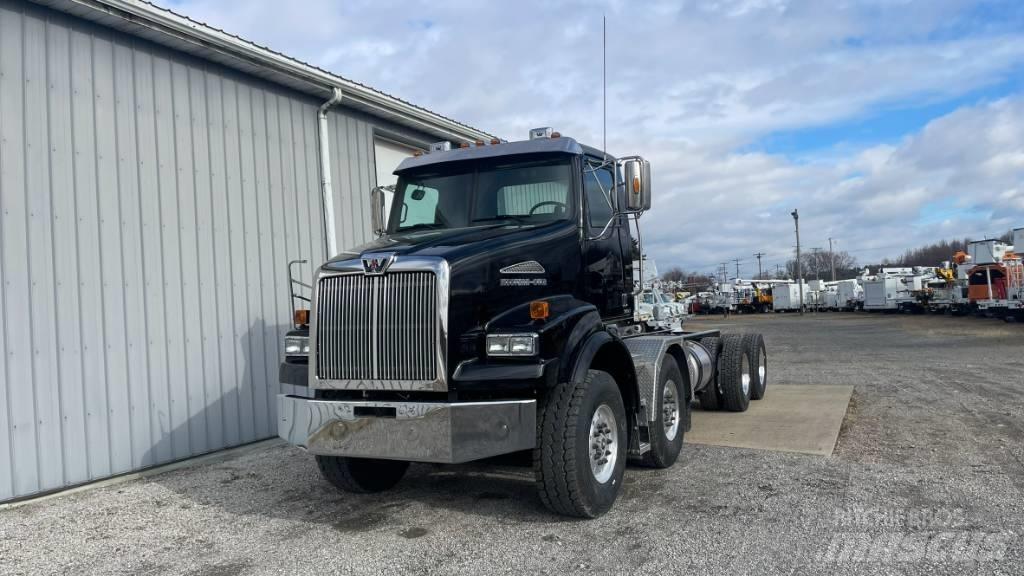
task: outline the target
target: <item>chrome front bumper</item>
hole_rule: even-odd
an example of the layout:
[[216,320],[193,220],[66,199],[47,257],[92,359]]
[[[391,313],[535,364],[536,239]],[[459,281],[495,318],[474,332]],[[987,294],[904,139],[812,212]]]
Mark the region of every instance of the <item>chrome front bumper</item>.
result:
[[392,459],[424,462],[459,463],[534,448],[536,440],[536,400],[527,400],[450,403],[353,401],[319,400],[287,395],[278,395],[278,435],[285,440],[314,454],[321,455]]

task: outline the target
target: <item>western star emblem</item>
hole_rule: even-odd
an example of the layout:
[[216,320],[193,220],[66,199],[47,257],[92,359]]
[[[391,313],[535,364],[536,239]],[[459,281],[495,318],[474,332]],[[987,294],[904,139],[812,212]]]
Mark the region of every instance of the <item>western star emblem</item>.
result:
[[361,258],[365,275],[379,275],[385,273],[393,260],[394,254],[370,254]]

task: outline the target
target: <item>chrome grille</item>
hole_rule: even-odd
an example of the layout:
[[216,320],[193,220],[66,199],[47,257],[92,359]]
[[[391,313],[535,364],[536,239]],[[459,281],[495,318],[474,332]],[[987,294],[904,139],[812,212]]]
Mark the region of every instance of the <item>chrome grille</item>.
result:
[[317,378],[325,380],[433,381],[439,377],[437,356],[439,337],[436,275],[431,272],[394,272],[381,276],[345,275],[327,277],[320,280],[317,297],[316,360]]

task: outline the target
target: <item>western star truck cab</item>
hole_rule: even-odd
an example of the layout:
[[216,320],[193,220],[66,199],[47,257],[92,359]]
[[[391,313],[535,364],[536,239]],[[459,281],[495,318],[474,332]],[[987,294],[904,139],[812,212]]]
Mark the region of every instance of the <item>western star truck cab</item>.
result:
[[620,489],[627,458],[658,468],[672,466],[679,454],[695,397],[706,407],[741,411],[765,392],[766,352],[760,335],[720,335],[716,332],[642,334],[633,317],[640,286],[634,283],[632,225],[650,206],[650,167],[639,157],[616,159],[548,129],[536,129],[528,141],[482,143],[453,149],[445,142],[433,146],[430,153],[405,160],[395,171],[398,179],[394,188],[373,190],[373,220],[379,239],[337,255],[321,266],[312,281],[309,310],[296,310],[296,329],[286,336],[281,381],[305,387],[308,394],[279,396],[279,436],[315,455],[323,477],[341,489],[358,492],[382,491],[399,482],[410,462],[458,463],[529,450],[542,503],[557,513],[594,518],[610,509]]

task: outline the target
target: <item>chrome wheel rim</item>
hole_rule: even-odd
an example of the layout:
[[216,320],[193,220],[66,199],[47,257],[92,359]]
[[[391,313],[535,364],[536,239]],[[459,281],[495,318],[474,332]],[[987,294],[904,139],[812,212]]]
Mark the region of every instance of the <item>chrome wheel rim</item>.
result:
[[758,375],[759,379],[762,389],[766,386],[766,351],[762,348],[759,352],[759,356]]
[[742,357],[742,367],[741,374],[742,392],[745,396],[749,395],[750,389],[750,368],[748,355],[744,354]]
[[663,395],[662,412],[665,437],[670,441],[674,440],[678,432],[680,416],[679,404],[676,385],[673,380],[668,379],[665,384],[663,390]]
[[602,404],[595,410],[592,420],[590,430],[590,464],[592,473],[597,482],[602,484],[608,481],[613,474],[618,455],[618,432],[615,415],[608,404]]

